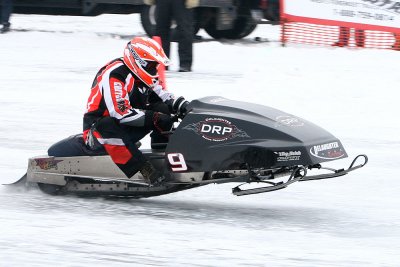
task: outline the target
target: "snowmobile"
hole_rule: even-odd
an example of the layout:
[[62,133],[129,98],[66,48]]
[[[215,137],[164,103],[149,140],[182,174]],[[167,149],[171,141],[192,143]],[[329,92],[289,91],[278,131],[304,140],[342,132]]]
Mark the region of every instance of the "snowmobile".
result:
[[75,135],[60,141],[48,148],[48,155],[29,158],[27,173],[14,184],[36,185],[44,192],[52,195],[63,194],[73,194],[81,196],[107,196],[141,198],[167,194],[210,184],[240,183],[231,189],[234,195],[239,196],[269,192],[282,189],[296,182],[326,179],[342,176],[362,167],[368,162],[368,157],[362,154],[355,157],[348,168],[336,169],[324,167],[320,163],[346,158],[347,154],[340,140],[325,130],[308,121],[273,108],[219,97],[207,97],[190,102],[188,108],[189,112],[179,121],[174,129],[169,132],[169,142],[164,144],[152,144],[152,149],[140,149],[154,165],[168,177],[167,182],[150,187],[139,173],[129,178],[116,166],[104,150],[95,151],[87,149],[81,135]]

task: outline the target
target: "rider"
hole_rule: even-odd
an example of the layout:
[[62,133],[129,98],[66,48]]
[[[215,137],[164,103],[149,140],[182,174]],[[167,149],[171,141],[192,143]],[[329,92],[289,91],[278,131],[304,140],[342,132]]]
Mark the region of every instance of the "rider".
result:
[[165,178],[138,149],[136,143],[150,132],[152,146],[156,143],[168,143],[168,135],[163,135],[162,132],[170,131],[174,122],[170,114],[185,114],[188,103],[183,97],[177,97],[163,88],[162,82],[158,78],[158,67],[161,63],[164,67],[169,65],[169,60],[160,45],[152,39],[144,37],[135,37],[126,44],[123,57],[114,59],[99,70],[93,82],[91,92],[87,104],[87,109],[83,119],[83,135],[86,145],[93,150],[102,146],[111,157],[113,161],[129,179],[139,170],[148,184],[160,184]]

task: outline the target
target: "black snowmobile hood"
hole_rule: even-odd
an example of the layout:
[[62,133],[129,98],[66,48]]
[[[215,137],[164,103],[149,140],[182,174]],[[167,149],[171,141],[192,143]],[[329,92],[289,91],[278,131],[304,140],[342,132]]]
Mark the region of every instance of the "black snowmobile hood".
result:
[[189,107],[193,114],[202,115],[213,115],[221,117],[235,119],[250,122],[262,127],[256,129],[257,133],[259,131],[263,132],[263,129],[268,131],[268,136],[264,135],[262,139],[286,140],[294,142],[299,142],[311,144],[317,142],[325,141],[323,140],[334,138],[334,136],[322,128],[304,119],[274,108],[257,104],[246,102],[230,100],[222,97],[212,96],[192,101]]
[[[301,165],[313,165],[322,162],[347,157],[345,150],[337,138],[322,128],[308,121],[288,113],[270,107],[246,102],[230,100],[222,97],[214,96],[192,101],[188,107],[190,111],[173,134],[167,147],[167,153],[173,153],[179,151],[193,170],[199,170],[232,169],[244,163],[257,167],[266,167]],[[220,162],[214,162],[213,157]]]

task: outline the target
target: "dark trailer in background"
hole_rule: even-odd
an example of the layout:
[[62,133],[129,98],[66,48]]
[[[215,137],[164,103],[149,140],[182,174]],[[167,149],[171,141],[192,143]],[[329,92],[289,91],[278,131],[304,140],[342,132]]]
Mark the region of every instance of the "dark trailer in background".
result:
[[[194,8],[195,24],[195,35],[202,27],[212,38],[240,39],[250,34],[256,27],[260,23],[268,23],[275,24],[279,22],[279,0],[200,0],[198,7]],[[150,5],[146,5],[143,0],[39,0],[14,0],[14,13],[27,14],[60,15],[85,16],[96,16],[102,14],[125,14],[140,13],[143,27],[146,33],[150,36],[154,35],[155,31],[155,17],[157,13],[156,6]]]

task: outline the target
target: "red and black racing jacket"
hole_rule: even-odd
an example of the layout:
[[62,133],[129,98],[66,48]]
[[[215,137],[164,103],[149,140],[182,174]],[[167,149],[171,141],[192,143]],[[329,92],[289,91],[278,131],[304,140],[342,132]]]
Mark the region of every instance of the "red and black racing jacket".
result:
[[144,121],[145,114],[144,110],[152,108],[148,100],[156,98],[172,107],[174,99],[174,95],[163,89],[161,85],[157,82],[151,89],[132,73],[124,63],[122,59],[119,58],[112,61],[100,69],[95,78],[92,85],[91,93],[88,100],[86,112],[83,119],[83,128],[84,140],[86,140],[89,131],[99,118],[110,116],[116,119],[122,124],[133,125],[137,122]]

